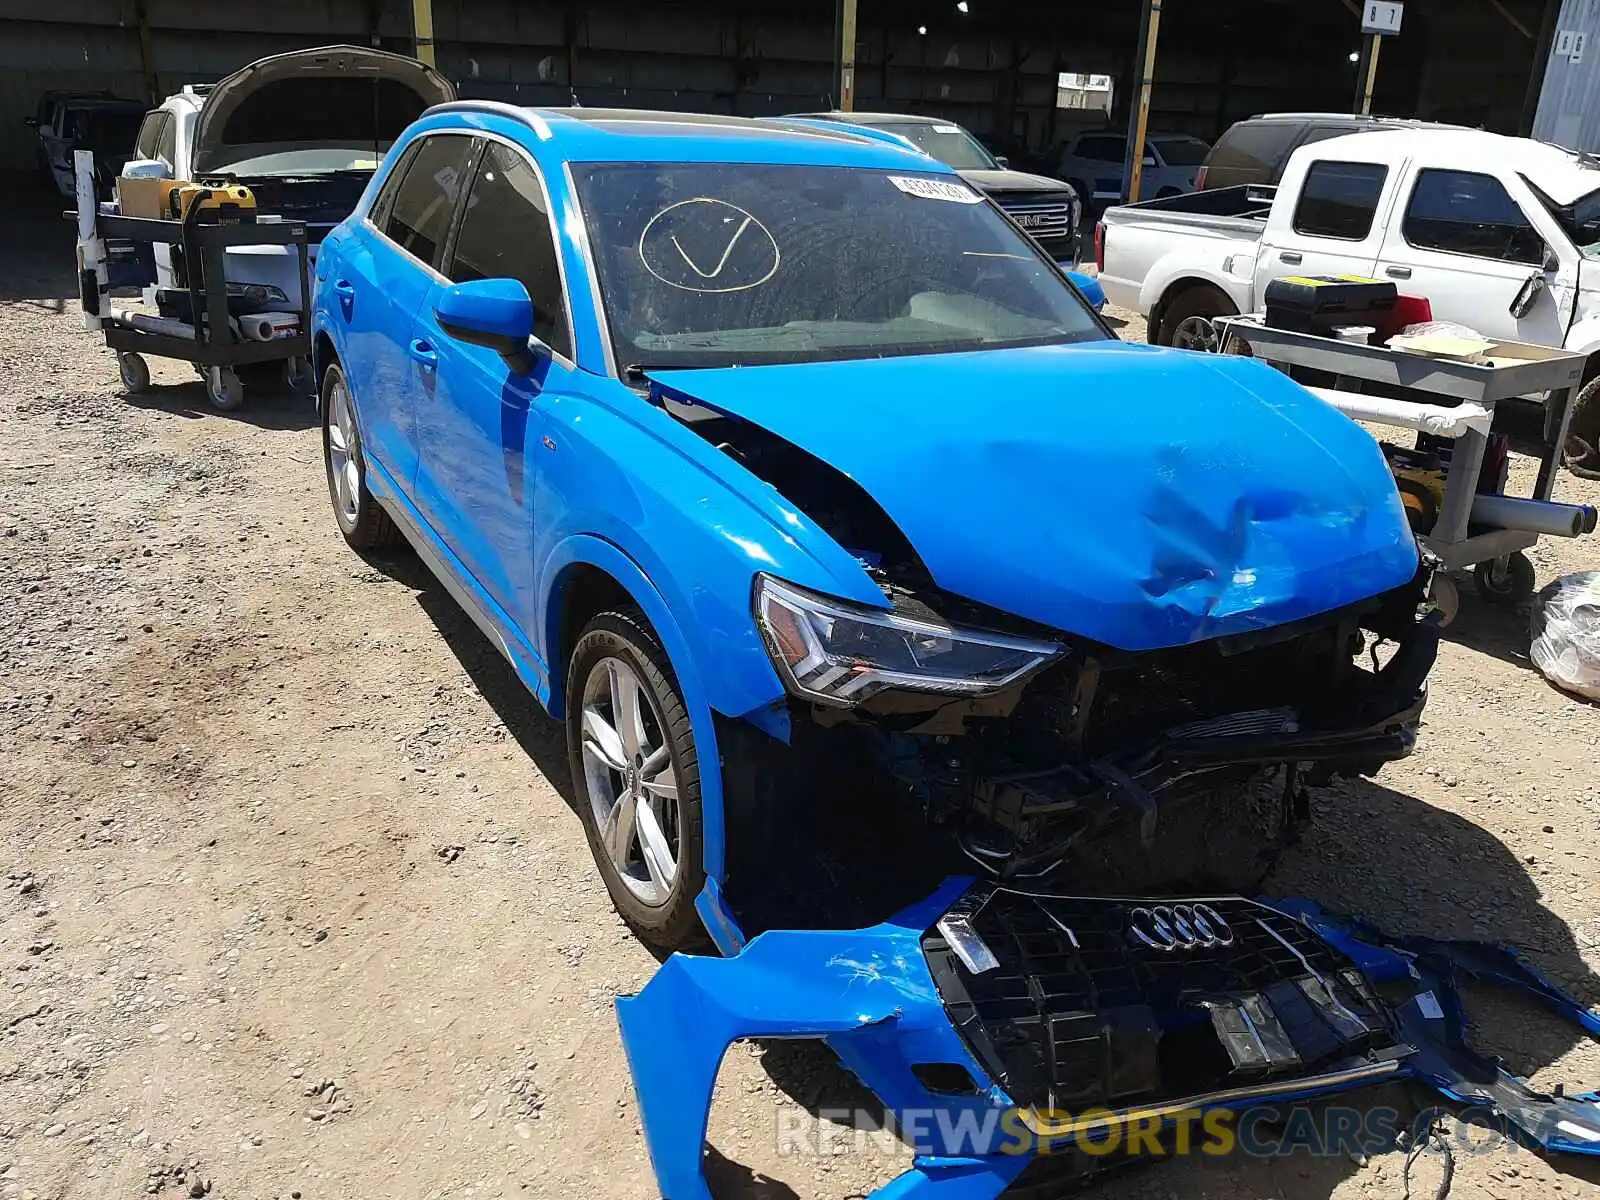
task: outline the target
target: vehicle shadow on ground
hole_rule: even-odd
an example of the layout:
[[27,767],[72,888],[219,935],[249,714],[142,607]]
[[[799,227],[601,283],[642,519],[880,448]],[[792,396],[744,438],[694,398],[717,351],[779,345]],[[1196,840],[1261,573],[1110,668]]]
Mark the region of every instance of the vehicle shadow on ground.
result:
[[1530,640],[1529,625],[1530,601],[1514,607],[1504,607],[1486,601],[1479,596],[1469,574],[1456,574],[1451,577],[1461,592],[1460,608],[1455,618],[1442,634],[1444,639],[1538,674],[1529,654]]
[[300,431],[316,427],[320,421],[313,398],[305,394],[291,391],[279,381],[245,379],[245,395],[243,403],[232,411],[220,411],[209,402],[204,385],[198,379],[180,384],[152,384],[147,391],[123,396],[124,403],[132,407],[189,419],[230,420],[245,423],[267,431]]
[[710,1192],[720,1200],[799,1200],[797,1193],[785,1183],[764,1176],[724,1156],[715,1148],[708,1144],[703,1169]]
[[405,546],[391,551],[368,552],[362,556],[370,565],[414,592],[417,603],[431,620],[486,702],[490,705],[513,739],[576,815],[579,809],[570,781],[563,724],[547,715],[502,655],[414,552]]

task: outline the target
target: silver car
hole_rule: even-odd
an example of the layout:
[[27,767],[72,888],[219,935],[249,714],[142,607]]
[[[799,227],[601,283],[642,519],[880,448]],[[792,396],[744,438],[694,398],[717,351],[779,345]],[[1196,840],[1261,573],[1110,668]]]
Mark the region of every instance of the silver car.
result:
[[[1127,138],[1116,132],[1080,133],[1066,144],[1056,175],[1072,184],[1087,208],[1121,203]],[[1194,191],[1196,173],[1211,149],[1207,142],[1187,134],[1153,133],[1147,135],[1140,193],[1140,199],[1158,198]]]

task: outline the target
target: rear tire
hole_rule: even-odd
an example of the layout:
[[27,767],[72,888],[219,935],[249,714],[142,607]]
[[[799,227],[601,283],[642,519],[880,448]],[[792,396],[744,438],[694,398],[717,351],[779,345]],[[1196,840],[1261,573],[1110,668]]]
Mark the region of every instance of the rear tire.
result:
[[355,406],[340,366],[336,363],[329,366],[323,378],[321,410],[323,419],[322,438],[327,481],[339,530],[348,544],[357,551],[390,547],[403,543],[403,538],[393,521],[377,502],[366,486],[364,453]]
[[575,646],[567,670],[566,734],[572,785],[591,850],[618,912],[644,942],[667,951],[704,947],[709,941],[694,904],[705,883],[699,759],[690,721],[668,657],[638,610],[603,612],[588,623]]
[[1214,353],[1220,350],[1220,338],[1212,322],[1215,317],[1237,315],[1237,309],[1223,293],[1209,286],[1189,288],[1175,296],[1163,309],[1159,328],[1154,339],[1158,344],[1178,348]]
[[1573,474],[1586,479],[1600,479],[1600,373],[1583,385],[1573,400],[1573,409],[1565,442],[1562,448],[1563,464]]

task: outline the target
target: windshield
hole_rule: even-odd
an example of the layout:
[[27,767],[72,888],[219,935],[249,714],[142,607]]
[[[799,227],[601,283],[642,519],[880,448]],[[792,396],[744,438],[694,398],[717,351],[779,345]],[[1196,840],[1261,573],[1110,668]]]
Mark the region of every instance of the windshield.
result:
[[954,124],[933,124],[922,122],[876,122],[869,122],[873,128],[878,128],[904,137],[933,158],[957,170],[997,170],[998,165],[993,156],[963,128]]
[[1524,176],[1525,181],[1555,219],[1579,251],[1587,258],[1600,258],[1600,189],[1589,193],[1568,205],[1558,205]]
[[1167,165],[1177,167],[1199,166],[1203,163],[1210,151],[1210,146],[1196,137],[1154,139],[1152,144]]
[[712,165],[600,165],[574,168],[618,363],[643,367],[714,367],[888,356],[1081,341],[1107,336],[1053,265],[966,184],[953,176],[812,166],[716,164]]

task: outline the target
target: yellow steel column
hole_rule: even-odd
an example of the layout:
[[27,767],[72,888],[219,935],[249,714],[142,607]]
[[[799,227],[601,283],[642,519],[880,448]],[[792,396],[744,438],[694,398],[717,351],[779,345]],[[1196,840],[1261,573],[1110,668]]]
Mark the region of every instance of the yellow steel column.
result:
[[854,112],[856,47],[857,0],[840,0],[839,18],[840,52],[839,107],[842,112]]
[[415,55],[419,61],[429,66],[436,66],[434,42],[433,18],[431,0],[413,0],[413,18],[415,49]]
[[1138,72],[1137,90],[1131,101],[1128,140],[1127,194],[1126,203],[1138,203],[1142,178],[1142,170],[1156,55],[1162,0],[1145,0],[1136,65]]

